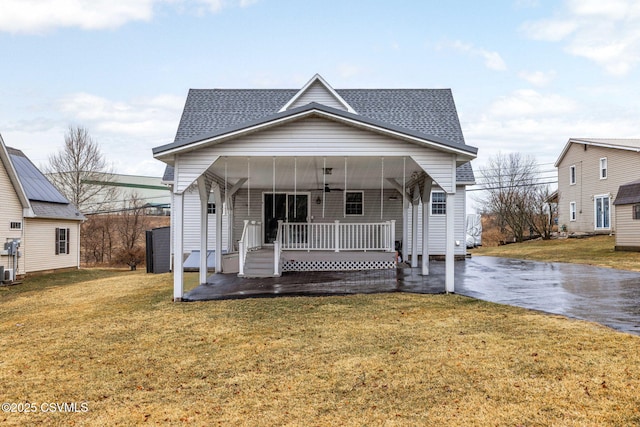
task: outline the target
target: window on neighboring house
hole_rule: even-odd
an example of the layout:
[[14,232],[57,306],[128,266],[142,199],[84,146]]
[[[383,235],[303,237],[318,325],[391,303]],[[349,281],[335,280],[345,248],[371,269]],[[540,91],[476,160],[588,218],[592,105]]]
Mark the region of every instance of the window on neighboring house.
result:
[[22,223],[18,221],[14,221],[10,222],[10,229],[15,230],[21,230],[22,228]]
[[633,207],[633,219],[636,220],[640,220],[640,204],[635,204]]
[[70,254],[70,228],[55,228],[55,255],[64,254]]
[[569,212],[570,220],[571,221],[576,221],[577,215],[576,202],[570,202]]
[[607,158],[605,157],[600,159],[600,179],[606,179],[608,175],[608,171]]
[[208,203],[207,206],[207,213],[210,214],[215,214],[216,212],[216,207],[215,203]]
[[570,175],[569,180],[569,184],[571,185],[575,185],[576,183],[576,167],[575,165],[571,165],[569,169]]
[[346,191],[345,194],[345,215],[363,215],[363,191]]
[[433,191],[431,194],[431,215],[446,215],[446,193],[442,191]]

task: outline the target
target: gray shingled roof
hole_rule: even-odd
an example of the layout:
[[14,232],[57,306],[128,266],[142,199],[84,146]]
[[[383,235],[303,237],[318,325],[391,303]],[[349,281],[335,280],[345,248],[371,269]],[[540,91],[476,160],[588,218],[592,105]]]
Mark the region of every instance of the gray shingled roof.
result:
[[[335,91],[347,101],[361,117],[371,121],[405,129],[411,133],[417,133],[447,141],[447,145],[459,145],[464,149],[472,149],[465,143],[452,94],[449,89],[339,89]],[[274,115],[299,91],[295,89],[190,89],[173,145],[216,133],[251,122],[262,120]],[[468,163],[458,168],[457,177],[458,182],[475,182],[472,166]],[[162,180],[169,181],[173,180],[173,167],[167,166]]]
[[85,218],[80,213],[48,180],[40,171],[26,156],[22,151],[13,148],[7,147],[7,151],[20,181],[29,200],[34,213],[38,217],[45,218],[66,219],[81,220]]
[[620,205],[633,204],[640,203],[640,179],[620,186],[615,200],[613,204],[616,205]]

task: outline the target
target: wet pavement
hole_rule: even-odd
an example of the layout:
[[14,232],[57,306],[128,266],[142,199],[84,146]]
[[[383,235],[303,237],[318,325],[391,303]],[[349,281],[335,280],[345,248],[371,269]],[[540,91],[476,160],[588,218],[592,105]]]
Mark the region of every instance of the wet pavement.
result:
[[[522,307],[596,322],[623,331],[640,335],[640,273],[582,265],[559,263],[548,263],[502,258],[478,256],[455,263],[455,279],[456,293],[488,301]],[[184,295],[183,299],[188,301],[293,295],[341,295],[363,293],[404,292],[428,294],[443,293],[445,289],[444,276],[444,262],[431,261],[429,276],[422,276],[419,269],[376,270],[357,272],[313,272],[287,273],[279,278],[253,279],[238,278],[234,275],[215,274],[209,278],[209,284],[199,286]]]
[[614,269],[564,263],[550,263],[501,258],[478,256],[456,265],[456,293],[488,301],[512,305],[596,322],[618,330],[640,335],[640,273]]

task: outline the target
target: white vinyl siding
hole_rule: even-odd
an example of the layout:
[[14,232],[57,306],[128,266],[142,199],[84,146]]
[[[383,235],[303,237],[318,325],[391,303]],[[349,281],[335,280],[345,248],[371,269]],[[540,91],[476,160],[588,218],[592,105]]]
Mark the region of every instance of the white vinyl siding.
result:
[[[558,192],[559,196],[558,225],[567,225],[567,231],[571,233],[592,233],[597,229],[595,221],[596,215],[594,210],[595,206],[594,200],[595,196],[609,194],[611,203],[615,199],[618,189],[621,185],[640,179],[640,153],[633,151],[605,147],[587,146],[577,143],[572,143],[558,166]],[[619,207],[610,203],[610,228],[601,230],[607,233],[617,231],[616,221],[618,217],[615,212]],[[600,179],[600,161],[603,157],[607,159],[607,179]],[[576,221],[570,221],[569,201],[576,201]],[[576,185],[571,185],[569,180],[570,176],[569,169],[574,164],[576,168]]]
[[[454,246],[454,251],[455,255],[466,255],[466,212],[465,187],[458,185],[455,197],[455,221],[454,225],[455,239],[461,244]],[[446,231],[446,215],[437,215],[429,218],[429,234],[428,239],[430,255],[445,255]],[[410,207],[408,218],[408,242],[404,245],[403,254],[407,255],[411,253],[411,244],[412,240],[411,233],[412,228],[411,221],[411,209]],[[420,203],[418,213],[418,253],[421,253],[422,249],[422,203]]]
[[312,102],[314,102],[338,109],[346,110],[343,104],[321,83],[316,81],[307,88],[305,92],[300,95],[293,104],[288,107],[290,109],[306,105]]
[[630,205],[617,205],[615,213],[617,229],[615,236],[615,243],[616,247],[630,247],[636,250],[640,249],[640,220],[634,218],[634,211],[640,206],[638,205],[628,204]]
[[[0,202],[1,206],[0,211],[0,244],[2,246],[7,239],[22,238],[22,227],[18,228],[12,227],[12,223],[21,222],[23,213],[22,205],[19,199],[11,181],[5,169],[3,162],[0,159]],[[9,267],[8,262],[10,257],[4,256],[0,256],[0,266]],[[24,252],[24,241],[19,251]],[[0,246],[0,249],[4,247]]]
[[[184,194],[184,248],[185,254],[195,250],[200,250],[200,198],[197,189],[189,189]],[[216,214],[208,214],[208,238],[207,242],[209,250],[215,250],[216,224]],[[223,249],[227,248],[228,234],[228,229],[227,225],[228,221],[227,215],[223,215],[222,244]],[[218,208],[217,213],[223,210]]]
[[[40,219],[26,219],[24,226],[25,231],[24,238],[21,249],[24,255],[22,261],[26,272],[45,271],[66,268],[79,267],[78,263],[79,259],[78,252],[78,239],[80,231],[80,225],[79,221],[67,221]],[[69,229],[68,242],[68,253],[61,253],[54,255],[56,249],[56,245],[60,243],[56,238],[56,229]]]
[[321,118],[302,119],[277,127],[265,130],[197,150],[192,153],[180,155],[178,170],[185,171],[188,177],[181,180],[182,184],[178,190],[186,188],[197,178],[196,171],[203,172],[221,156],[277,157],[282,156],[318,157],[325,156],[357,156],[362,157],[371,156],[373,152],[378,157],[410,157],[427,172],[438,185],[445,190],[449,190],[455,178],[455,171],[453,167],[453,154],[447,153],[428,147],[405,141]]

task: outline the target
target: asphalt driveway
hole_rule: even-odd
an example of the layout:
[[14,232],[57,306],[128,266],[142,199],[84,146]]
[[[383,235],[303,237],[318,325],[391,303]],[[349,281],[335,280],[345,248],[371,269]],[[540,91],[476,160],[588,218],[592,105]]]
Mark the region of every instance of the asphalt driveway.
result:
[[512,305],[596,322],[623,331],[640,335],[640,273],[613,269],[574,264],[538,262],[504,258],[476,256],[465,261],[456,263],[456,293],[488,301]]

